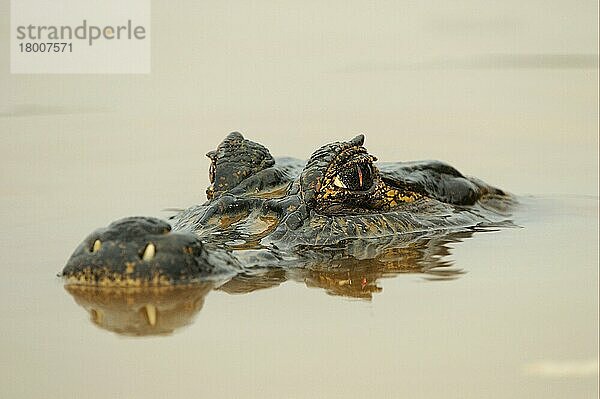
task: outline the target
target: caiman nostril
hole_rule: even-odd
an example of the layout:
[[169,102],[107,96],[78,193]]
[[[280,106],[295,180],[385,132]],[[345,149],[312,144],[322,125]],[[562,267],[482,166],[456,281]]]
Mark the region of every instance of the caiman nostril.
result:
[[99,239],[96,239],[94,242],[92,247],[90,251],[93,253],[97,252],[101,249],[102,243]]
[[156,253],[156,248],[154,244],[153,243],[149,243],[145,248],[142,255],[141,254],[141,259],[144,261],[149,261],[153,259]]

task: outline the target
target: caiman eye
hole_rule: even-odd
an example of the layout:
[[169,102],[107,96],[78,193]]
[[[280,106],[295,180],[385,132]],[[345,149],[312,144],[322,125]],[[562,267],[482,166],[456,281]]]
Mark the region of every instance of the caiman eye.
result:
[[335,177],[333,182],[335,186],[353,191],[364,191],[369,189],[373,184],[372,168],[370,164],[354,164],[346,167]]
[[215,167],[214,162],[211,162],[210,166],[209,167],[209,179],[211,184],[214,183],[215,177]]

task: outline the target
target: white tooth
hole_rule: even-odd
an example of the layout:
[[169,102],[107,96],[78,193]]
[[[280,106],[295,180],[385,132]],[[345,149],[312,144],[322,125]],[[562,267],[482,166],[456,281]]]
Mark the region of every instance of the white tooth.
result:
[[151,326],[155,326],[157,318],[157,311],[155,306],[151,304],[147,304],[145,307],[145,310],[148,322]]
[[102,245],[101,241],[98,239],[94,241],[92,249],[92,252],[96,252],[99,251]]
[[103,315],[104,316],[102,311],[94,309],[91,309],[91,316],[94,322],[98,324],[102,324],[103,319]]
[[337,177],[336,175],[333,182],[335,186],[346,189],[347,187],[341,180],[338,175]]
[[155,255],[156,251],[155,245],[151,243],[149,243],[146,247],[142,256],[142,260],[147,261],[149,261],[153,259]]

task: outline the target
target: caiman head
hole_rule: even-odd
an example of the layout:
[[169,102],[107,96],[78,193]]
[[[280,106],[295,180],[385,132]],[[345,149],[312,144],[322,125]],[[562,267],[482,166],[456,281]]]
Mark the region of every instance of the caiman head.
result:
[[246,139],[239,133],[233,132],[215,150],[207,154],[211,161],[209,172],[210,186],[207,191],[208,202],[184,210],[173,219],[173,226],[156,218],[136,217],[122,219],[92,233],[77,247],[61,274],[72,284],[120,286],[161,285],[208,279],[220,275],[237,272],[243,267],[229,249],[250,249],[226,247],[228,242],[249,241],[262,248],[288,248],[298,245],[326,245],[355,239],[387,237],[453,224],[467,224],[480,221],[474,213],[464,212],[444,204],[471,205],[483,194],[502,193],[476,180],[466,178],[453,168],[441,163],[413,163],[375,164],[376,159],[363,146],[364,136],[360,135],[348,141],[328,144],[315,151],[304,165],[292,160],[278,164],[264,146]]

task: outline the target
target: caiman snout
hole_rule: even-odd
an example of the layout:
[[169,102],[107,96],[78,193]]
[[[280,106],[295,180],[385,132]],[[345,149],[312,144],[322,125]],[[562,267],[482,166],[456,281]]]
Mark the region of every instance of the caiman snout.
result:
[[77,284],[111,286],[147,286],[166,285],[182,282],[190,282],[203,277],[221,274],[231,265],[221,259],[215,263],[215,254],[209,254],[198,237],[194,233],[184,232],[172,232],[169,224],[159,219],[147,217],[129,217],[111,223],[108,227],[99,229],[90,234],[74,251],[63,270],[62,275],[69,284]]

